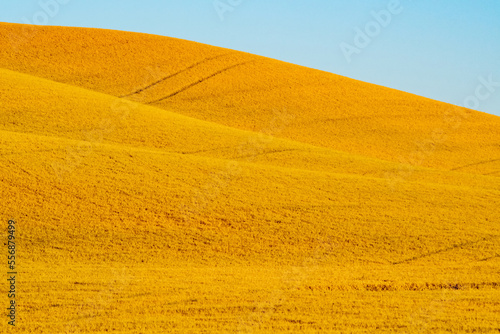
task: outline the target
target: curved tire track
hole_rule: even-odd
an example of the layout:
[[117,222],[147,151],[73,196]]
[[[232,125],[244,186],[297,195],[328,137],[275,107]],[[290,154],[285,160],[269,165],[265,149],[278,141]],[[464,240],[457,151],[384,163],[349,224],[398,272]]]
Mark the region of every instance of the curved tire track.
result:
[[169,75],[154,82],[145,87],[139,89],[133,92],[126,95],[119,96],[119,98],[123,98],[138,94],[146,90],[167,80],[180,74],[198,66],[212,60],[225,56],[232,54],[230,53],[224,53],[226,54],[222,54],[212,57],[206,58],[177,72],[173,74]]
[[485,237],[480,239],[480,240],[465,242],[459,244],[455,244],[446,248],[434,251],[419,255],[406,259],[390,263],[393,265],[396,265],[404,263],[412,262],[422,258],[428,257],[460,248],[468,247],[486,241],[494,240],[499,238],[499,236],[491,236],[489,237]]
[[294,151],[299,151],[299,149],[284,149],[282,150],[272,150],[259,153],[255,154],[251,154],[240,156],[233,158],[234,159],[240,159],[255,158],[258,156],[260,156],[272,154],[285,152]]
[[450,171],[453,171],[461,169],[472,166],[480,165],[489,163],[493,162],[500,161],[500,159],[493,159],[491,160],[483,161],[466,165],[457,167],[450,169]]
[[172,97],[193,87],[204,82],[209,79],[214,77],[227,71],[236,67],[244,65],[253,61],[246,61],[248,62],[244,62],[233,65],[218,71],[197,81],[186,86],[166,96],[159,99],[148,102],[145,104],[154,104],[165,100]]

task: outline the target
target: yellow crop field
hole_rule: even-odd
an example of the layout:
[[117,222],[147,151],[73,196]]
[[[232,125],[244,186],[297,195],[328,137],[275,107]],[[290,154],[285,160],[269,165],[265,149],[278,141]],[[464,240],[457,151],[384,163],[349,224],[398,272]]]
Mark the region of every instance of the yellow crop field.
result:
[[[5,311],[15,300],[15,329],[6,311],[0,332],[39,333],[421,333],[499,333],[500,327],[500,118],[375,85],[258,56],[172,38],[107,30],[1,24],[0,31],[0,198],[5,262],[2,269],[8,279],[15,270],[15,284],[2,284],[0,302]],[[5,259],[15,253],[15,266],[10,268]]]

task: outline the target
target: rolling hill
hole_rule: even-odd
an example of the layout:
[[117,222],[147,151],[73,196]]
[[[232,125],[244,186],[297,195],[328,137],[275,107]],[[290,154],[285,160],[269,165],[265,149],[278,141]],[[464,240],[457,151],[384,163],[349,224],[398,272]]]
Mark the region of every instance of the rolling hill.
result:
[[500,118],[383,87],[250,54],[167,37],[96,29],[27,26],[1,23],[0,28],[0,197],[3,221],[16,220],[19,269],[19,331],[28,333],[109,332],[267,332],[271,331],[346,332],[498,332],[499,291],[500,181]]

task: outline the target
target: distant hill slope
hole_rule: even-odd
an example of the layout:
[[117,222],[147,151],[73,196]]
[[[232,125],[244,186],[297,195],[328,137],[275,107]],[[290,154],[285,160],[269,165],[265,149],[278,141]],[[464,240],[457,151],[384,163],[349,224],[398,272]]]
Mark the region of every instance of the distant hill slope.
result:
[[[411,165],[497,176],[500,169],[500,117],[461,108],[394,90],[303,67],[240,52],[167,37],[107,30],[75,28],[40,27],[12,24],[0,24],[0,67],[124,98],[196,118],[250,131],[267,131],[278,137],[355,154]],[[290,116],[286,126],[274,132],[269,125],[283,112]]]

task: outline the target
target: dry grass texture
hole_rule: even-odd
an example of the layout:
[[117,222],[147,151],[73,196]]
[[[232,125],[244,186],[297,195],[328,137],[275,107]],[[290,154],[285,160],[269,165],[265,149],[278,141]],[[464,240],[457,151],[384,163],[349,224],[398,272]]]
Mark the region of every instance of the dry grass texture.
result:
[[[16,218],[19,229],[19,333],[47,333],[288,332],[424,333],[457,332],[498,333],[500,228],[500,121],[498,117],[262,57],[166,37],[102,30],[0,24],[0,197],[3,221]],[[7,305],[6,293],[2,292],[2,305]]]

